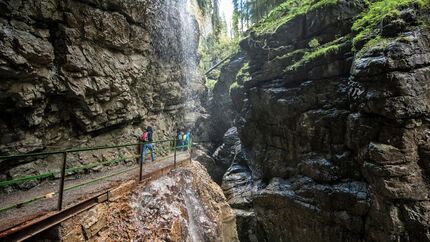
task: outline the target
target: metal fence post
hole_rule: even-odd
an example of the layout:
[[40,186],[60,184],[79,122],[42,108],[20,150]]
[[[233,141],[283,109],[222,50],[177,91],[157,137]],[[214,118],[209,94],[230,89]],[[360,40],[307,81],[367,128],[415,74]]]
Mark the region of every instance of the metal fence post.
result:
[[192,161],[192,146],[193,148],[192,142],[190,146],[189,145],[190,153],[189,151],[190,155],[190,159],[189,157],[190,163],[191,165]]
[[177,156],[176,152],[177,154],[177,144],[175,139],[174,142],[174,168],[176,168],[176,157],[177,159],[176,155]]
[[139,155],[140,153],[139,164],[140,168],[139,175],[139,181],[142,181],[143,171],[143,162],[145,158],[144,154],[143,153],[144,143],[141,143],[140,146],[140,150]]
[[67,155],[67,151],[63,153],[63,160],[61,173],[61,177],[58,195],[58,204],[57,208],[60,212],[62,210],[63,196],[64,191],[65,173],[66,169]]
[[141,143],[139,139],[137,146],[137,151],[138,157],[136,158],[136,162],[139,163],[140,161],[141,150],[142,146],[141,148]]

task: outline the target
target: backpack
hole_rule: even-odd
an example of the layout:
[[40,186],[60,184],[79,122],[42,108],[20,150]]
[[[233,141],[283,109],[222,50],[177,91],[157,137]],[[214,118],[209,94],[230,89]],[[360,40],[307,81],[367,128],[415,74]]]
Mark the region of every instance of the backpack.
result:
[[184,141],[188,140],[187,139],[187,134],[183,134],[182,139]]
[[139,140],[143,142],[149,141],[148,140],[148,132],[146,131],[140,136]]

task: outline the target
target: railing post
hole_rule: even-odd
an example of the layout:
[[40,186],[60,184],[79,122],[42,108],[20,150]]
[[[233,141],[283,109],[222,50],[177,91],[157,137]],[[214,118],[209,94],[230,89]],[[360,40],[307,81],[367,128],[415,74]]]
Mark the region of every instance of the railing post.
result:
[[142,149],[141,144],[140,140],[139,139],[137,146],[137,150],[138,158],[137,156],[136,161],[139,165],[141,153],[141,147]]
[[176,168],[176,159],[177,153],[176,155],[177,151],[177,147],[176,138],[174,141],[174,168]]
[[63,153],[63,160],[61,174],[60,184],[59,188],[58,197],[58,204],[57,208],[60,212],[62,209],[63,197],[64,189],[65,175],[67,159],[67,151]]
[[189,151],[190,156],[189,161],[190,159],[190,165],[192,162],[192,145],[193,147],[192,142],[190,146],[189,144],[189,148],[190,152]]
[[145,158],[144,154],[143,153],[144,143],[141,143],[140,146],[140,150],[139,155],[140,153],[139,164],[140,168],[139,175],[139,181],[142,181],[143,171],[143,162]]

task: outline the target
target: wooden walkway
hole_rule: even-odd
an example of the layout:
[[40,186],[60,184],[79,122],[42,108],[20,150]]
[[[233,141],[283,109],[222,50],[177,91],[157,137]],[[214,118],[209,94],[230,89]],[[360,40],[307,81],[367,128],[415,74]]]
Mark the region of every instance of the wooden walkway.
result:
[[[57,208],[58,195],[51,196],[52,192],[57,192],[59,184],[59,179],[54,180],[48,180],[27,191],[18,191],[8,194],[0,194],[0,208],[25,200],[35,197],[43,196],[43,199],[0,213],[0,239],[9,230],[25,226],[29,221],[36,220],[55,212]],[[72,189],[64,193],[63,206],[67,208],[85,200],[95,195],[113,188],[123,183],[132,179],[139,179],[139,165],[133,162],[131,165],[123,165],[111,166],[105,171],[83,175],[78,179],[67,179],[65,182],[65,187],[76,187],[76,189]],[[160,158],[154,162],[148,162],[143,165],[143,176],[157,172],[173,165],[174,161],[173,153],[169,156]],[[189,159],[190,155],[187,151],[177,152],[177,162]],[[83,186],[78,184],[89,183]]]

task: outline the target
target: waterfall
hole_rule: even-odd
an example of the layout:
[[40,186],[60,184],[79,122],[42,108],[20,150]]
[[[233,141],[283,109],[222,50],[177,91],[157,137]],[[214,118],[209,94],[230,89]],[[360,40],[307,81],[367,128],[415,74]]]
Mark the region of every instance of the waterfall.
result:
[[180,30],[180,44],[182,61],[181,65],[183,76],[182,84],[184,82],[185,108],[185,124],[192,127],[198,117],[201,106],[198,92],[202,86],[202,81],[201,74],[199,70],[199,64],[197,52],[199,41],[199,26],[196,17],[193,13],[195,10],[192,0],[180,0],[179,10]]
[[172,241],[174,237],[181,241],[192,242],[196,242],[209,241],[208,238],[217,238],[217,221],[214,217],[214,211],[210,209],[212,200],[205,199],[194,190],[198,189],[193,176],[190,172],[183,170],[175,173],[171,176],[162,177],[157,180],[153,181],[146,186],[144,191],[135,194],[131,201],[131,205],[134,217],[132,221],[137,225],[137,240],[151,241],[159,239],[166,241]]

